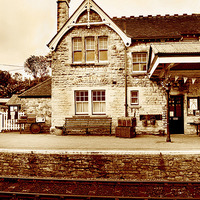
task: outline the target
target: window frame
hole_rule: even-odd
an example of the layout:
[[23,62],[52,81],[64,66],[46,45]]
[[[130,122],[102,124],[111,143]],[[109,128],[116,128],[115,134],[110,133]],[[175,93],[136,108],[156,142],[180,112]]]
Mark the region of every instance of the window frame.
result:
[[[85,62],[88,63],[94,63],[95,61],[95,45],[96,47],[95,42],[95,37],[93,36],[88,36],[90,37],[85,37]],[[88,53],[87,55],[88,52],[93,52],[94,54],[94,60],[89,60],[88,62],[87,57]],[[90,40],[88,39],[93,39],[93,48],[88,48],[87,40]]]
[[[143,73],[147,72],[147,56],[148,56],[147,52],[132,52],[132,71],[138,73],[136,72]],[[144,61],[139,61],[137,56],[137,62],[134,61],[134,55],[142,55],[140,54],[145,54],[146,55],[146,59],[144,63]],[[138,64],[139,66],[139,70],[135,71],[137,70],[134,70],[134,64]],[[141,69],[144,64],[146,65],[146,70],[141,70]]]
[[[71,54],[73,54],[72,59],[73,59],[73,63],[82,63],[83,51],[83,42],[82,37],[75,37],[73,38],[72,39],[72,49],[73,53]],[[80,39],[81,41],[81,49],[75,49],[75,42],[74,44],[75,39]],[[76,61],[74,60],[75,56],[75,52],[81,52],[81,61]]]
[[[76,90],[74,91],[75,95],[74,93],[75,100],[74,98],[75,108],[75,115],[88,115],[89,113],[89,91],[87,90]],[[87,102],[87,112],[78,112],[77,109],[77,102],[78,102],[82,103],[82,110],[83,108],[83,103],[85,102]],[[84,101],[77,101],[77,97],[80,98],[82,97],[80,96],[79,95],[78,97],[77,92],[87,92],[87,101],[82,100]],[[83,98],[86,98],[86,95],[84,95]]]
[[[98,39],[98,62],[101,63],[108,62],[108,36],[99,36]],[[100,39],[104,39],[105,37],[106,41],[106,48],[100,48]],[[100,52],[106,52],[107,54],[107,59],[105,60],[101,60],[100,57]]]
[[[199,116],[200,114],[199,115],[200,109],[200,97],[199,96],[197,97],[187,97],[187,113],[188,115],[192,115],[195,116],[195,115]],[[196,104],[197,108],[198,109],[191,109],[190,106],[190,99],[196,99],[197,101],[197,106]]]
[[[91,101],[92,115],[104,115],[106,114],[106,90],[102,90],[98,89],[100,90],[92,90],[91,93]],[[101,111],[102,107],[101,103],[105,104],[104,107],[105,105],[105,111],[94,112],[94,102],[99,103],[100,103],[101,110],[100,108]],[[100,99],[99,101],[97,100],[94,101],[94,92],[100,92]],[[103,99],[102,92],[104,92],[104,100],[101,99]]]
[[[131,106],[138,105],[139,105],[139,90],[130,90],[130,104]],[[137,92],[137,97],[133,97],[132,94],[132,92]],[[132,103],[132,99],[137,99],[137,102],[136,103]]]

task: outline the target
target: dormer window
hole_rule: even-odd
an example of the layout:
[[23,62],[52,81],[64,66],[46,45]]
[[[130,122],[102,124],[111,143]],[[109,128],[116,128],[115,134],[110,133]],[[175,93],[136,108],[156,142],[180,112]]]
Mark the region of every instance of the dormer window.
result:
[[133,62],[133,72],[146,72],[147,68],[147,53],[134,53],[132,54]]

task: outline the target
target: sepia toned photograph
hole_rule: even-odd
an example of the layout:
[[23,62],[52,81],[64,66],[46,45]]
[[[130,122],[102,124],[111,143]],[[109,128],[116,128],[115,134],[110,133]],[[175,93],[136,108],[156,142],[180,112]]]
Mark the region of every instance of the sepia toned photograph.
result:
[[108,0],[0,0],[0,20],[1,24],[0,33],[0,199],[5,200],[164,200],[200,200],[200,0],[176,0]]

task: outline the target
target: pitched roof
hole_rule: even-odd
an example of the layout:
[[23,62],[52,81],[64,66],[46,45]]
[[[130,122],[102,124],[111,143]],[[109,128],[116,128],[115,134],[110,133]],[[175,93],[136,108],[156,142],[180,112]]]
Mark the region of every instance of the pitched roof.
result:
[[133,39],[147,39],[174,38],[178,38],[182,36],[180,35],[191,34],[200,34],[200,14],[195,14],[189,15],[183,14],[185,15],[177,15],[171,16],[167,15],[163,16],[158,15],[156,16],[141,17],[141,16],[137,17],[133,17],[125,18],[127,17],[118,18],[114,17],[113,20],[127,35]]
[[13,94],[11,98],[10,99],[10,100],[5,104],[9,106],[10,105],[21,105],[20,100],[21,99],[19,99],[17,94]]
[[45,82],[40,83],[33,87],[27,90],[18,96],[21,98],[31,97],[32,98],[47,97],[51,97],[51,78],[48,79],[44,81]]

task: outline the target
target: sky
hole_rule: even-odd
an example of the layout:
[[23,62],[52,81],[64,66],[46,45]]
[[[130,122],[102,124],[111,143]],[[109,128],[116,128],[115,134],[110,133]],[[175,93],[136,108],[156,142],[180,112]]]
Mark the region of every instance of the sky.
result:
[[[0,0],[0,65],[4,64],[7,65],[14,65],[23,66],[26,59],[32,55],[46,55],[49,51],[47,45],[56,33],[57,13],[57,0]],[[110,17],[118,16],[116,17],[127,16],[137,16],[141,15],[145,16],[150,15],[154,16],[160,14],[160,15],[171,14],[169,15],[178,14],[185,14],[200,13],[200,0],[94,0]],[[71,0],[70,7],[70,15],[76,10],[83,0]]]

